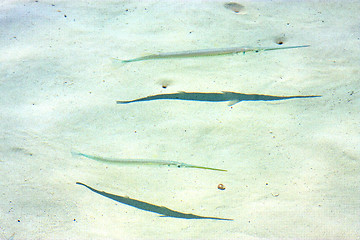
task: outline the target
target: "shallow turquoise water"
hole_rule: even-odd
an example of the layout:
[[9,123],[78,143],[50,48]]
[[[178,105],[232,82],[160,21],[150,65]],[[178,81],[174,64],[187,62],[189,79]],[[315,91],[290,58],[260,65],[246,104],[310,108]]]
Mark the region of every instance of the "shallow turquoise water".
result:
[[[238,15],[223,6],[224,2],[130,2],[106,1],[96,2],[4,1],[0,8],[0,77],[1,145],[0,149],[1,189],[0,236],[6,240],[13,235],[13,239],[186,239],[333,238],[352,239],[359,234],[359,124],[358,49],[359,40],[357,3],[327,2],[243,2],[244,8]],[[321,94],[322,98],[292,99],[277,101],[243,101],[229,107],[226,102],[165,100],[141,102],[126,105],[116,104],[117,101],[188,92],[217,94],[223,91],[252,95],[292,96]],[[281,46],[312,45],[308,48],[197,58],[155,60],[122,64],[112,58],[131,59],[139,56],[164,52],[244,46],[257,47],[279,47],[279,39],[283,42]],[[70,155],[73,149],[92,155],[113,158],[156,159],[224,169],[228,172],[162,166],[114,166]],[[219,191],[218,184],[223,184],[227,189]],[[91,191],[77,181],[97,191]],[[158,217],[166,212],[169,217]],[[223,221],[215,218],[234,219]]]

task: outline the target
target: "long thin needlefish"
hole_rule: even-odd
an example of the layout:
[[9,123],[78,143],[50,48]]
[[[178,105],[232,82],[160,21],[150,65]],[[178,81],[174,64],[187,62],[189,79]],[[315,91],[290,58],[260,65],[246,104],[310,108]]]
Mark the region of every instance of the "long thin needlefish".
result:
[[199,101],[218,102],[229,101],[229,106],[231,106],[242,101],[273,101],[290,99],[299,98],[307,98],[322,97],[318,95],[298,96],[278,96],[255,94],[248,94],[233,92],[224,91],[220,93],[214,93],[192,92],[182,92],[166,94],[161,94],[153,95],[137,99],[125,101],[117,101],[116,104],[126,104],[135,102],[139,102],[157,100],[180,100],[195,101]]
[[144,165],[173,166],[180,168],[195,168],[208,170],[223,171],[227,171],[227,170],[208,167],[193,165],[185,163],[173,161],[160,160],[138,159],[121,159],[105,158],[97,156],[90,155],[78,152],[73,151],[71,152],[73,156],[81,156],[101,162],[109,164],[124,165]]
[[91,187],[85,184],[80,182],[76,182],[76,184],[83,186],[87,188],[93,192],[113,200],[120,203],[145,211],[154,213],[162,215],[159,217],[167,217],[187,219],[201,219],[220,220],[233,221],[233,219],[214,217],[206,216],[202,216],[189,213],[185,213],[167,208],[168,207],[156,205],[151,203],[136,199],[125,196],[117,195],[103,191],[98,190]]
[[278,47],[272,48],[264,48],[258,47],[260,48],[237,47],[222,48],[208,49],[192,50],[175,52],[171,52],[155,54],[148,55],[141,57],[126,60],[122,60],[115,58],[115,60],[119,60],[123,63],[127,63],[131,62],[149,60],[157,59],[174,58],[182,58],[195,57],[210,56],[227,55],[241,53],[245,54],[245,52],[256,52],[276,50],[286,49],[299,48],[308,47],[311,45],[301,45],[299,46]]

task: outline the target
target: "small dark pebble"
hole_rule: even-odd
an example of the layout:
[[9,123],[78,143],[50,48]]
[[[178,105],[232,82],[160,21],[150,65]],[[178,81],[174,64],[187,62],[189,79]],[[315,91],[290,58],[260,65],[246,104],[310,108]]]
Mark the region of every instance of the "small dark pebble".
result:
[[242,10],[243,12],[244,6],[235,2],[227,2],[229,3],[225,3],[224,6],[226,8],[230,10],[231,10],[236,13],[240,13]]
[[225,190],[226,188],[223,184],[219,184],[217,188],[220,190]]
[[285,43],[286,41],[286,37],[284,33],[282,36],[276,38],[275,41],[276,44],[281,45]]

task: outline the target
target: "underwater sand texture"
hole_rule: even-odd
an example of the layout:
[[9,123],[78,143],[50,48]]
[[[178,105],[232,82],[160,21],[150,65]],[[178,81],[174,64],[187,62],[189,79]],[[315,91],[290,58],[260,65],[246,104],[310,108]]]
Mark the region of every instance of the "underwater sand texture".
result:
[[[205,1],[56,1],[2,1],[0,5],[0,191],[0,239],[29,239],[290,239],[356,239],[360,234],[359,119],[359,3],[338,1],[243,1],[246,14],[236,14],[222,5],[227,2]],[[323,97],[277,101],[245,101],[229,107],[226,102],[159,101],[119,105],[115,101],[134,99],[152,95],[175,93],[179,91],[209,93],[224,91],[279,96],[321,95]],[[283,46],[312,45],[307,48],[242,55],[148,61],[122,65],[112,61],[112,58],[125,59],[163,52],[243,46],[278,47],[277,39],[283,37]],[[148,167],[114,167],[92,161],[74,159],[69,152],[72,148],[101,156],[124,156],[136,159],[162,159],[185,162],[200,166],[215,166],[229,171],[225,172],[186,168]],[[75,183],[80,182],[100,191],[149,203],[182,213],[232,219],[228,221],[166,217],[114,201]],[[217,189],[219,183],[227,187],[224,191]]]

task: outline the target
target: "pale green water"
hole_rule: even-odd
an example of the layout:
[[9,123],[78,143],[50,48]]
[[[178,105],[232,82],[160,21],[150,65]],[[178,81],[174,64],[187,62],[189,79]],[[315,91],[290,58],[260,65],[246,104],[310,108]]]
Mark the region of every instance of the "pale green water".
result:
[[[281,239],[288,238],[311,239],[355,239],[359,234],[359,159],[360,155],[359,100],[359,54],[358,3],[327,2],[240,2],[243,6],[238,15],[219,1],[200,2],[60,1],[3,1],[0,5],[0,109],[1,113],[0,182],[0,239],[29,239]],[[277,51],[197,58],[155,60],[122,64],[112,59],[130,59],[145,55],[199,49],[227,48],[241,46],[277,48],[310,44],[310,47]],[[226,170],[227,172],[199,168],[137,165],[116,166],[71,156],[72,148],[89,155],[120,159],[155,159]],[[123,105],[115,102],[149,97],[155,96],[162,101],[146,101]],[[317,98],[269,99],[275,97],[321,95]],[[187,98],[192,92],[191,99],[172,101],[169,97]],[[234,103],[234,93],[242,100]],[[225,190],[217,189],[223,183]]]

